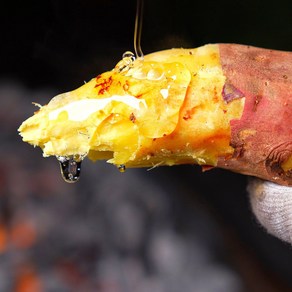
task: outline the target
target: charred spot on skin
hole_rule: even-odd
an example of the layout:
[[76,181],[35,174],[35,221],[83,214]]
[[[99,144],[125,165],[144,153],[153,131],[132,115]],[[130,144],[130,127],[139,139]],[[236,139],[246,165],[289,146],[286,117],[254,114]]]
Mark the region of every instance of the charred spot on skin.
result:
[[223,87],[222,92],[222,96],[225,102],[228,103],[236,99],[242,98],[246,96],[238,89],[235,86],[228,82],[226,82]]
[[136,119],[136,115],[135,117],[134,113],[131,113],[129,118],[131,122],[135,123]]
[[259,104],[262,99],[262,96],[260,95],[256,95],[254,99],[253,112],[257,112],[256,111]]

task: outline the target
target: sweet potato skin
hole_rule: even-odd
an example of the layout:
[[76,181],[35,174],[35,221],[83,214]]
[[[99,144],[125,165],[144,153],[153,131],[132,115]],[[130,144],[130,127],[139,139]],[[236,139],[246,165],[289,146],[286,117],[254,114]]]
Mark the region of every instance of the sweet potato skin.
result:
[[282,166],[287,161],[292,158],[292,53],[265,49],[241,45],[229,44],[219,44],[220,59],[223,71],[227,81],[244,94],[245,98],[245,105],[243,114],[241,119],[231,121],[231,145],[235,150],[232,157],[224,157],[219,158],[217,166],[238,172],[259,177],[285,185],[292,186],[292,172],[291,168],[285,171]]

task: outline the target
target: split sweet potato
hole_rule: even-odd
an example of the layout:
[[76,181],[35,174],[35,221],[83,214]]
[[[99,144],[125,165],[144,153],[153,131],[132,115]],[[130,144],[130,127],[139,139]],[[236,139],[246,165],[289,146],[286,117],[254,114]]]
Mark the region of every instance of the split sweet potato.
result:
[[257,48],[248,46],[227,44],[208,45],[195,49],[175,49],[153,53],[135,61],[125,58],[111,71],[103,73],[76,90],[58,96],[22,124],[19,130],[23,140],[43,149],[44,156],[55,155],[59,157],[86,156],[93,160],[105,159],[118,166],[133,167],[155,167],[159,165],[192,164],[201,164],[205,169],[215,166],[273,181],[285,185],[292,185],[292,53]]

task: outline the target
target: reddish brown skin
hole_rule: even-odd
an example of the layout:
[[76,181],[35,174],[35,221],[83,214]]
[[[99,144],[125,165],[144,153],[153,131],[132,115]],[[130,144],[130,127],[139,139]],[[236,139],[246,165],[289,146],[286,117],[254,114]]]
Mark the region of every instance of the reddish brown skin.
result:
[[245,104],[243,114],[240,120],[233,120],[231,123],[231,144],[235,150],[233,157],[222,157],[219,159],[218,166],[223,168],[273,181],[279,184],[292,186],[292,170],[286,172],[281,168],[281,164],[287,160],[292,154],[292,53],[258,48],[249,46],[230,44],[219,44],[220,58],[224,74],[228,82],[234,86],[245,95]]

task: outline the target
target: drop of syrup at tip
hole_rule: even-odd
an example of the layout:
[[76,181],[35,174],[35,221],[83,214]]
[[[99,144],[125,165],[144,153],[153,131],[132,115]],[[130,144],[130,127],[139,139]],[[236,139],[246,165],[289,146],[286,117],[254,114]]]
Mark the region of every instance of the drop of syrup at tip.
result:
[[126,170],[126,166],[123,164],[122,164],[118,166],[118,170],[122,173],[124,173]]
[[81,165],[83,158],[83,157],[79,155],[76,155],[72,156],[57,156],[57,160],[59,161],[61,173],[63,178],[65,182],[70,183],[74,183],[78,181],[80,177],[81,169]]

